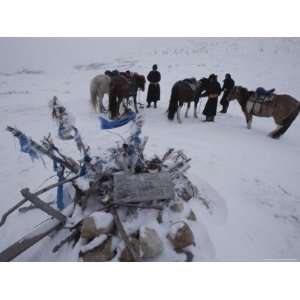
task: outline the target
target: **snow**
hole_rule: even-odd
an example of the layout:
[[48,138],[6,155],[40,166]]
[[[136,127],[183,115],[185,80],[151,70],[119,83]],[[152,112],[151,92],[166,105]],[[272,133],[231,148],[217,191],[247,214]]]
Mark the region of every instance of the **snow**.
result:
[[92,240],[92,241],[85,245],[80,248],[82,249],[80,249],[82,253],[86,253],[86,252],[90,251],[99,246],[107,239],[107,235],[103,234],[100,235]]
[[105,229],[111,226],[112,222],[113,222],[113,218],[112,214],[100,211],[92,214],[91,216],[93,219],[97,230],[98,229]]
[[[183,220],[191,206],[197,217],[197,222],[187,222],[194,234],[196,246],[191,246],[195,260],[240,261],[251,261],[300,259],[300,193],[299,189],[300,167],[300,122],[298,118],[280,140],[273,140],[266,136],[276,126],[271,118],[253,118],[253,129],[248,130],[239,106],[236,102],[232,102],[226,115],[217,115],[215,123],[203,123],[192,117],[192,110],[187,120],[182,116],[183,124],[168,121],[165,115],[172,85],[178,80],[188,77],[200,78],[211,73],[218,73],[220,82],[227,72],[231,73],[237,84],[253,89],[259,86],[276,89],[276,93],[289,94],[300,100],[300,86],[298,81],[300,74],[300,38],[178,38],[80,39],[71,38],[53,39],[10,39],[0,38],[1,55],[0,68],[0,163],[0,188],[2,196],[0,203],[0,215],[21,200],[20,190],[28,186],[33,192],[47,178],[53,175],[52,165],[46,158],[47,168],[40,162],[32,162],[26,155],[19,152],[19,144],[4,130],[7,125],[16,126],[37,141],[50,132],[58,145],[69,155],[77,159],[81,158],[73,141],[61,141],[57,138],[57,126],[51,118],[48,103],[55,94],[76,120],[76,125],[86,143],[91,146],[92,153],[99,155],[117,142],[123,143],[114,133],[127,137],[130,130],[130,125],[111,131],[100,131],[97,116],[89,107],[89,83],[92,78],[108,69],[128,69],[147,74],[153,64],[157,64],[162,74],[161,99],[157,109],[144,109],[145,124],[141,135],[150,137],[145,150],[147,155],[162,154],[169,148],[182,149],[192,160],[188,176],[209,204],[208,210],[200,199],[192,199],[182,213],[178,213],[178,222]],[[0,228],[0,252],[30,231],[48,217],[37,209],[23,214],[16,212],[9,216],[5,225]],[[55,261],[76,260],[76,252],[68,253],[69,247],[64,245],[62,252],[52,254],[51,249],[65,237],[63,231],[52,239],[46,239],[20,256],[16,260]],[[163,228],[151,223],[156,212],[143,212],[145,217],[130,224],[123,224],[132,233],[138,226],[152,226],[161,236],[167,234],[171,225],[168,221],[168,211],[164,212],[166,222]],[[169,245],[165,244],[163,253],[157,260],[170,261],[177,257]],[[57,191],[53,190],[40,197],[45,201],[54,199]],[[146,93],[140,93],[139,102],[145,103]],[[206,99],[202,99],[199,112],[203,109]]]

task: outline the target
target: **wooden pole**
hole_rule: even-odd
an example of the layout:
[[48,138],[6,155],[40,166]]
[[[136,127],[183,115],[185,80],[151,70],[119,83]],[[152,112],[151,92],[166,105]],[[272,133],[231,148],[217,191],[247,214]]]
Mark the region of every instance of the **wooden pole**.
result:
[[[73,177],[48,186],[34,193],[35,196],[38,196],[48,191],[53,188],[57,187],[59,185],[64,184],[68,182],[70,182],[80,177],[80,175],[77,175]],[[26,198],[25,198],[23,199],[10,209],[4,214],[3,215],[0,222],[0,227],[5,223],[8,216],[17,209],[29,200]]]
[[39,197],[34,194],[30,193],[30,190],[27,188],[21,190],[21,194],[32,203],[44,212],[57,220],[61,222],[65,222],[67,218],[66,216],[59,211],[53,208],[53,207],[46,203],[42,201]]
[[51,219],[36,229],[32,232],[26,235],[18,241],[0,253],[0,262],[8,262],[12,260],[35,244],[48,235],[52,232],[62,227],[64,223],[57,220],[55,220]]
[[120,236],[123,240],[124,241],[127,248],[134,261],[139,262],[137,261],[141,261],[140,257],[139,256],[135,251],[123,226],[120,220],[119,216],[115,207],[111,207],[111,212],[114,217],[114,218],[118,232],[120,233]]

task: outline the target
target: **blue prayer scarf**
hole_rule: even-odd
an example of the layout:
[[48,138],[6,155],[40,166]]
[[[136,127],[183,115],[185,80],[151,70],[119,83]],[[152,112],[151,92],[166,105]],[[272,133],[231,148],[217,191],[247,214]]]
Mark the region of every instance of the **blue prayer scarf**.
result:
[[117,120],[108,120],[102,117],[99,117],[101,128],[102,129],[111,129],[123,126],[127,124],[131,121],[135,120],[136,116],[135,112],[129,111],[126,118],[124,118]]

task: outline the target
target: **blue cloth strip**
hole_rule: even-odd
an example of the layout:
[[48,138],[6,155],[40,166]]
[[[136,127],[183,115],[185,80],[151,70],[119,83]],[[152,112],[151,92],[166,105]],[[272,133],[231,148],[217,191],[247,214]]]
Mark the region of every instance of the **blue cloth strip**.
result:
[[123,126],[127,124],[131,121],[135,120],[137,114],[131,111],[127,113],[127,116],[128,117],[117,120],[108,120],[102,117],[99,117],[101,128],[102,129],[111,129]]

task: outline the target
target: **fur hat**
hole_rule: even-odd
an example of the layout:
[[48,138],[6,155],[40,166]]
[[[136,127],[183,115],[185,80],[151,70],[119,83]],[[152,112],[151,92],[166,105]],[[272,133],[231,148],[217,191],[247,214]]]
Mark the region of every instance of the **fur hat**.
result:
[[152,67],[153,70],[157,70],[158,68],[157,64],[154,64]]

